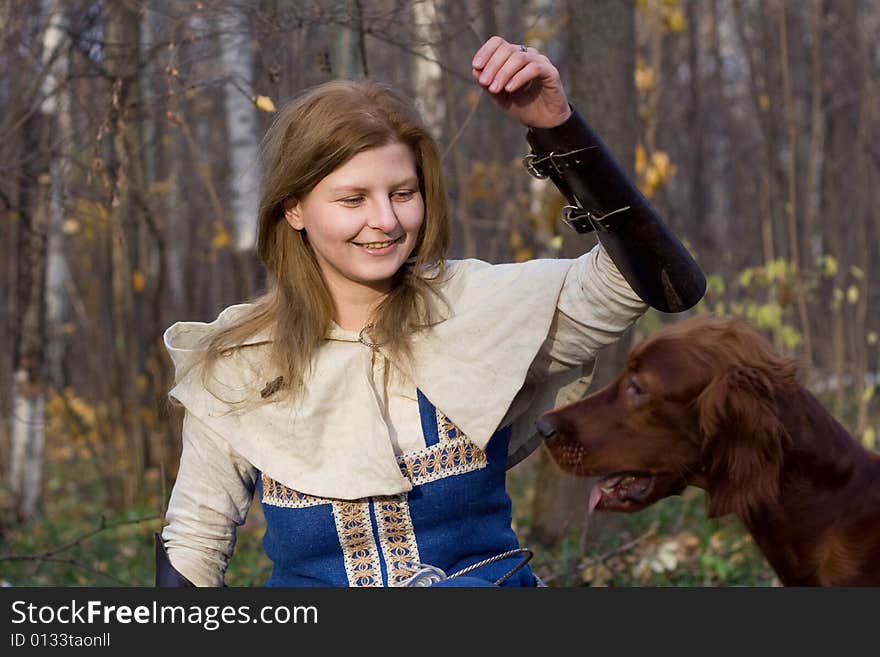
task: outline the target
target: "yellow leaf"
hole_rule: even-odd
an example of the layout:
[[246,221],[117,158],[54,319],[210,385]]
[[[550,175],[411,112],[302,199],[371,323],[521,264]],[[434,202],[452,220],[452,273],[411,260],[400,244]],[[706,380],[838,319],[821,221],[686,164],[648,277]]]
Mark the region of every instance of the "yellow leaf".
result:
[[275,112],[276,108],[271,98],[267,96],[259,95],[254,97],[253,101],[258,109],[270,113]]
[[549,242],[549,246],[554,250],[558,250],[562,248],[563,244],[563,237],[560,235],[555,235]]
[[832,277],[837,274],[838,268],[838,262],[833,256],[827,255],[822,258],[823,272],[826,277]]
[[875,393],[875,388],[872,384],[871,386],[867,386],[864,390],[862,394],[862,401],[866,403],[870,401]]
[[521,247],[523,248],[516,249],[514,253],[514,258],[516,262],[524,262],[533,259],[533,254],[532,250],[526,247]]
[[139,270],[135,270],[132,274],[132,287],[135,292],[141,292],[145,289],[146,285],[146,278],[144,274]]
[[793,327],[787,326],[782,326],[779,333],[782,340],[786,347],[790,349],[793,349],[799,345],[802,341],[802,337]]
[[653,153],[651,158],[653,166],[662,174],[666,174],[671,168],[669,156],[665,151],[657,151]]
[[850,272],[852,276],[859,280],[863,279],[864,273],[862,269],[856,266],[850,266]]
[[707,277],[707,292],[711,295],[720,295],[724,293],[725,289],[725,283],[723,278],[720,275],[712,274]]
[[686,28],[686,21],[683,14],[679,8],[675,8],[668,12],[665,18],[666,26],[669,31],[675,33],[682,33]]
[[214,249],[221,249],[229,245],[231,241],[230,236],[226,228],[220,221],[215,224],[215,233],[211,243]]
[[767,111],[770,106],[770,100],[768,95],[762,94],[759,98],[759,106],[762,111]]
[[878,333],[874,331],[870,331],[867,335],[867,343],[872,346],[878,343]]
[[46,185],[50,184],[51,180],[50,176],[47,174],[43,173],[38,176],[37,180],[38,184],[42,185]]
[[854,284],[848,287],[846,294],[847,300],[850,304],[854,304],[858,302],[859,297],[859,293],[858,289]]
[[63,221],[62,226],[62,233],[70,235],[75,234],[79,232],[80,228],[80,223],[75,219],[70,218]]
[[643,92],[647,92],[654,88],[654,73],[652,68],[642,65],[637,65],[635,72],[635,84],[638,91]]
[[873,427],[868,427],[864,432],[862,438],[862,442],[865,447],[869,449],[876,449],[877,445],[876,432]]
[[641,174],[645,169],[647,160],[645,150],[643,146],[640,144],[636,146],[635,159],[635,168],[636,172]]

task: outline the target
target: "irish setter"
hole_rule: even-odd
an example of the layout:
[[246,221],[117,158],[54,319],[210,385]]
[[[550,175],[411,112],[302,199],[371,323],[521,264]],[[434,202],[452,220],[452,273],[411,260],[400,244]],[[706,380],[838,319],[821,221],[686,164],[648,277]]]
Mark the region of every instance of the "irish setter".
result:
[[694,318],[663,328],[631,351],[625,369],[611,384],[584,399],[545,414],[537,424],[555,461],[566,471],[580,475],[601,477],[590,493],[589,510],[635,512],[693,485],[707,490],[710,517],[733,513],[742,521],[784,586],[880,586],[880,456],[863,448],[798,381],[796,362],[777,355],[760,335],[741,320]]

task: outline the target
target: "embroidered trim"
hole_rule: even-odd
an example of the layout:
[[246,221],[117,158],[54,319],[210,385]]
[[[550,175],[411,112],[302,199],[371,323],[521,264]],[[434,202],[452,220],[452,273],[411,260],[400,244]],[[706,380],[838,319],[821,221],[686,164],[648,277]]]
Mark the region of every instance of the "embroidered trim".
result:
[[452,440],[465,436],[459,427],[438,410],[436,410],[436,414],[439,439],[440,441],[447,440]]
[[263,490],[262,499],[262,503],[274,506],[290,508],[302,508],[332,503],[328,499],[301,493],[282,484],[262,473],[262,486]]
[[332,507],[333,515],[343,555],[348,582],[350,586],[369,587],[383,587],[378,549],[375,541],[370,520],[369,501],[334,501]]
[[399,456],[397,460],[403,475],[409,479],[414,486],[419,485],[447,477],[466,473],[487,467],[487,455],[463,434],[460,438],[442,440],[437,444],[414,452],[410,452]]
[[376,516],[379,536],[379,542],[388,572],[388,586],[399,586],[413,574],[414,570],[409,566],[420,561],[412,519],[410,514],[407,494],[391,496],[382,496],[374,498],[374,508]]

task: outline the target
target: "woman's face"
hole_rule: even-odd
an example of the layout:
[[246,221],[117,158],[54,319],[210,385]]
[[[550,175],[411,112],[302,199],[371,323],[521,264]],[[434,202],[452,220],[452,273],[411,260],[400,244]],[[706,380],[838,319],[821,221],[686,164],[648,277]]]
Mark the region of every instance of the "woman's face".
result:
[[291,199],[284,204],[286,221],[295,229],[304,230],[328,285],[337,303],[371,291],[383,293],[390,291],[392,278],[414,249],[419,230],[424,218],[424,202],[420,192],[414,154],[406,144],[392,143],[387,145],[360,152],[320,181],[305,198],[298,202]]

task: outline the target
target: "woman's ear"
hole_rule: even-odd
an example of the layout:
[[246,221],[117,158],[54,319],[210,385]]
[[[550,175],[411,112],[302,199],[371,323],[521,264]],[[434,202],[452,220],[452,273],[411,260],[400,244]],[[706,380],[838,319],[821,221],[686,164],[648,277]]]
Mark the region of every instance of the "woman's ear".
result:
[[289,197],[283,201],[283,206],[285,219],[290,226],[297,230],[301,230],[305,228],[302,219],[301,205],[296,199]]

